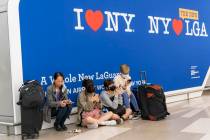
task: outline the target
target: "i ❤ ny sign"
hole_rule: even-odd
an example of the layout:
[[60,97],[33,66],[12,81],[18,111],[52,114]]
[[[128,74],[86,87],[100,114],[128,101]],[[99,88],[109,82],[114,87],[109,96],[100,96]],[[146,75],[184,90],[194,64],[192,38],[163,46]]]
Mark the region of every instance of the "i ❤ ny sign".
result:
[[[120,30],[124,32],[130,33],[135,32],[134,26],[136,20],[140,20],[140,18],[136,17],[136,13],[131,13],[115,11],[108,11],[110,10],[105,11],[89,9],[83,10],[85,9],[79,8],[74,8],[73,11],[75,15],[76,19],[76,23],[74,27],[74,29],[80,31],[85,31],[87,27],[88,28],[95,32],[99,30],[103,30],[107,32],[117,32]],[[198,20],[198,11],[188,10],[183,9],[179,8],[181,9],[179,18],[172,18],[160,16],[148,16],[147,21],[144,22],[149,25],[148,26],[148,33],[157,35],[161,34],[165,35],[169,35],[172,33],[178,36],[182,35],[200,37],[208,37],[208,35],[206,27],[205,22],[201,21]],[[120,22],[124,22],[121,25]],[[122,26],[122,25],[126,25],[127,26]],[[139,25],[140,28],[142,26],[140,25]]]
[[101,10],[96,10],[88,9],[85,11],[82,9],[78,8],[74,8],[73,11],[74,12],[75,12],[77,19],[77,23],[75,26],[75,30],[85,30],[84,23],[80,22],[82,21],[81,18],[85,18],[86,23],[92,30],[96,32],[101,28],[105,21],[107,26],[105,27],[105,31],[111,32],[110,31],[119,32],[119,19],[123,19],[121,20],[122,21],[126,24],[126,28],[123,29],[123,27],[121,28],[120,29],[124,30],[126,32],[134,32],[134,30],[131,26],[131,22],[132,24],[134,17],[135,19],[135,14],[119,12],[115,12],[107,11],[102,12]]

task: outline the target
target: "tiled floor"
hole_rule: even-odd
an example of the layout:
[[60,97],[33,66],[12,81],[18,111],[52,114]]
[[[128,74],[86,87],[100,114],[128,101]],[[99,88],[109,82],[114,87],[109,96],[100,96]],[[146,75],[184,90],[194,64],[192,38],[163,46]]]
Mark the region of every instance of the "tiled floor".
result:
[[[83,132],[79,134],[74,134],[70,132],[71,130],[77,127],[73,125],[67,126],[69,127],[69,131],[59,133],[52,129],[45,130],[41,131],[39,140],[84,140],[82,139],[89,140],[131,140],[129,139],[136,140],[178,140],[210,140],[210,94],[206,93],[203,97],[193,99],[189,101],[185,101],[169,104],[168,103],[168,108],[171,114],[167,119],[161,121],[155,122],[139,120],[125,122],[123,125],[114,127],[100,127],[99,129],[91,130],[83,129]],[[0,134],[0,140],[19,140],[21,136],[12,136],[8,137]]]

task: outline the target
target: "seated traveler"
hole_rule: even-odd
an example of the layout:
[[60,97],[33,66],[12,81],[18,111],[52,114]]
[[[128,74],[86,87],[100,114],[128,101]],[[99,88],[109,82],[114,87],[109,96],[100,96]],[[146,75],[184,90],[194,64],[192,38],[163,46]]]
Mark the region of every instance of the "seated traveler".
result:
[[58,72],[57,71],[54,75],[54,80],[53,84],[48,87],[47,90],[47,98],[49,106],[51,109],[51,117],[55,117],[56,119],[54,123],[54,128],[58,131],[67,130],[67,126],[66,128],[65,123],[66,120],[69,116],[71,112],[72,108],[72,102],[68,99],[67,94],[67,90],[64,85],[64,76],[62,73]]
[[129,108],[126,109],[123,105],[123,101],[121,93],[120,95],[120,90],[115,86],[113,81],[111,80],[105,80],[104,83],[104,89],[105,89],[100,95],[101,101],[103,106],[103,110],[111,111],[115,114],[115,118],[122,118],[123,120],[127,120],[129,116],[130,114],[131,116],[132,110]]
[[78,110],[78,125],[84,126],[88,128],[98,128],[99,125],[115,125],[117,124],[116,120],[113,119],[113,115],[115,115],[111,112],[104,113],[101,111],[102,105],[99,98],[99,95],[96,95],[93,81],[89,79],[85,79],[82,84],[82,85],[84,88],[84,89],[78,96],[77,104]]
[[130,70],[130,67],[126,64],[124,64],[120,66],[120,74],[115,77],[114,79],[114,83],[117,88],[119,88],[123,98],[123,103],[126,108],[131,108],[131,104],[132,105],[134,113],[133,117],[134,116],[136,118],[140,118],[140,110],[136,99],[134,95],[131,90],[131,84],[132,86],[131,78],[129,74]]

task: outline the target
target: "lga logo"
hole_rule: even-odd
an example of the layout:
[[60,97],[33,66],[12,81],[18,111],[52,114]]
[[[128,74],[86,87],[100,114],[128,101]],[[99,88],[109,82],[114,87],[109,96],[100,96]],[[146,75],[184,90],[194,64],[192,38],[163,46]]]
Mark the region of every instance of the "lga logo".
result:
[[[171,18],[152,16],[148,16],[148,17],[150,24],[150,28],[148,32],[148,33],[153,34],[161,34],[168,35],[171,33],[169,29],[172,27],[174,33],[178,36],[179,36],[182,34],[186,35],[187,36],[204,37],[208,37],[208,34],[206,28],[205,22],[200,22],[199,19],[199,12],[194,10],[190,10],[181,8],[179,8],[179,18]],[[159,28],[160,26],[165,28]]]
[[[76,30],[84,31],[83,30],[87,29],[85,28],[89,28],[95,32],[96,32],[99,30],[104,30],[108,32],[117,32],[120,30],[124,31],[125,32],[134,32],[134,30],[131,26],[133,21],[135,17],[135,14],[129,13],[120,12],[106,11],[102,12],[101,10],[96,10],[88,9],[84,11],[84,9],[78,8],[74,8],[73,11],[75,14],[76,20],[76,24],[74,28]],[[121,24],[119,25],[119,22],[125,22],[123,23],[127,26],[120,26]],[[103,24],[105,24],[105,29],[101,29]],[[86,20],[81,20],[83,18]],[[85,23],[81,22],[84,21],[85,21]],[[89,26],[84,26],[87,25]]]

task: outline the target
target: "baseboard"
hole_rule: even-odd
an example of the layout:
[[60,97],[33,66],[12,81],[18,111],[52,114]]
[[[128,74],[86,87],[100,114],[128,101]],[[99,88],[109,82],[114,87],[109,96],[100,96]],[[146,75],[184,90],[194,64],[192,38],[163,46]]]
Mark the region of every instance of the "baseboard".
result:
[[194,92],[190,92],[185,94],[179,94],[172,96],[170,96],[166,97],[166,101],[167,103],[171,103],[180,101],[187,100],[194,98],[201,97],[203,92],[204,91],[198,91]]

